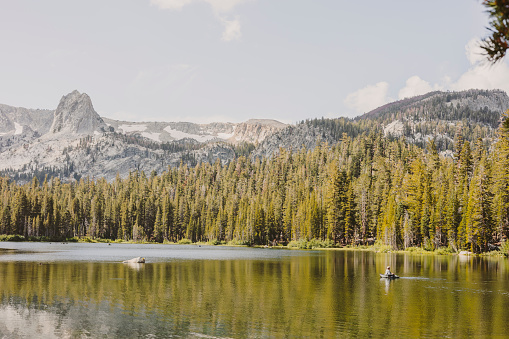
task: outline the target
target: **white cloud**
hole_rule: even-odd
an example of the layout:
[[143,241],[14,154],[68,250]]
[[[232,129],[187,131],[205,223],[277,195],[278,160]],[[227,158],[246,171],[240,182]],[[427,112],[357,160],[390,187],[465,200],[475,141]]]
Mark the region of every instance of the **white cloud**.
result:
[[461,75],[457,81],[450,84],[450,89],[454,90],[479,89],[501,89],[508,93],[509,93],[509,65],[506,59],[493,65],[485,62],[486,58],[483,54],[483,51],[480,47],[480,40],[475,38],[470,40],[465,47],[466,55],[471,65],[470,69],[462,75]]
[[486,59],[483,49],[480,46],[481,41],[477,38],[474,38],[469,41],[465,47],[465,53],[471,65],[475,65],[480,63]]
[[387,103],[391,99],[387,97],[389,86],[387,82],[380,82],[374,85],[369,85],[355,92],[349,94],[343,102],[349,107],[355,109],[357,113],[363,113],[368,112],[374,109]]
[[450,88],[453,90],[480,89],[499,89],[503,90],[507,93],[509,93],[509,67],[507,62],[501,62],[494,65],[488,65],[478,64],[470,69],[459,78],[456,82],[451,84]]
[[404,88],[399,91],[399,98],[401,99],[426,93],[433,90],[441,90],[445,89],[458,91],[472,89],[501,89],[509,93],[509,63],[505,60],[493,65],[486,62],[486,59],[480,46],[480,40],[477,38],[472,38],[465,46],[465,55],[470,63],[471,67],[454,82],[450,77],[446,76],[442,79],[442,83],[432,85],[416,76],[414,76],[408,79]]
[[184,6],[193,2],[193,0],[152,0],[149,2],[153,5],[158,7],[162,9],[176,10],[180,10]]
[[433,86],[428,82],[422,79],[418,76],[413,76],[406,80],[406,86],[399,91],[398,95],[399,99],[402,99],[411,97],[424,94],[436,90],[441,90],[443,86],[436,84]]
[[220,13],[224,13],[229,12],[236,6],[241,3],[248,1],[246,0],[202,0],[210,4],[215,11]]
[[219,15],[221,14],[228,13],[232,11],[234,7],[241,3],[243,3],[252,0],[150,0],[151,4],[161,9],[176,10],[181,10],[183,7],[192,3],[201,2],[208,3],[212,8],[216,16],[224,26],[224,30],[222,36],[222,40],[225,41],[239,40],[242,35],[240,29],[241,28],[240,21],[238,17],[232,20],[227,20]]
[[236,6],[241,3],[248,1],[249,0],[150,0],[151,4],[162,9],[179,10],[183,7],[189,4],[197,2],[206,2],[212,7],[215,12],[220,13],[224,13],[229,12]]
[[[455,81],[446,75],[441,79],[439,83],[432,84],[415,75],[407,79],[405,86],[399,90],[398,98],[402,99],[427,93],[431,91],[440,90],[451,90],[458,91],[472,89],[500,89],[509,94],[509,64],[508,60],[503,60],[493,65],[486,62],[486,58],[483,54],[483,50],[480,47],[480,41],[477,37],[469,41],[465,46],[465,55],[470,63],[471,67]],[[348,95],[344,101],[347,106],[356,110],[357,113],[364,113],[383,105],[391,100],[388,96],[389,83],[385,82],[380,82],[375,85],[370,85]]]
[[222,40],[225,41],[240,40],[240,39],[242,35],[240,28],[241,29],[240,21],[237,17],[233,20],[227,20],[223,18],[222,20],[221,18],[222,23],[224,26],[224,30],[222,36]]

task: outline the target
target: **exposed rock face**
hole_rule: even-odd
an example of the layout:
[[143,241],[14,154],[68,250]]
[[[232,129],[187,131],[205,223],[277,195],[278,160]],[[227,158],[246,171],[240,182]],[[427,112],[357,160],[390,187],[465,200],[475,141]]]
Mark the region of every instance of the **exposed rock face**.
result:
[[274,120],[264,119],[252,119],[242,123],[220,123],[198,124],[187,122],[132,122],[120,121],[109,119],[104,119],[105,123],[110,126],[119,133],[143,137],[158,142],[168,142],[187,139],[192,139],[202,143],[225,141],[234,144],[248,142],[256,144],[262,141],[267,137],[287,126],[287,125]]
[[248,142],[256,144],[261,142],[270,136],[282,129],[286,127],[287,125],[275,120],[261,119],[251,119],[246,122],[237,124],[235,128],[234,136],[230,139],[233,143],[244,142]]
[[84,93],[82,94],[75,90],[71,93],[65,96],[63,96],[54,114],[54,118],[53,123],[50,129],[51,134],[57,133],[68,132],[76,134],[84,134],[89,135],[95,132],[103,132],[106,130],[106,126],[102,118],[94,110],[90,97]]
[[40,135],[46,134],[49,130],[53,120],[53,112],[55,111],[49,110],[29,109],[18,107],[14,107],[6,105],[0,104],[0,135],[19,135],[23,133],[25,127],[28,127],[31,131],[36,132]]
[[386,136],[390,135],[394,137],[399,137],[403,135],[404,125],[401,121],[397,120],[394,120],[394,121],[385,126],[384,127],[384,135]]
[[302,149],[300,148],[312,149],[322,142],[327,142],[332,143],[333,139],[328,132],[311,126],[307,124],[300,124],[296,126],[289,126],[269,136],[253,151],[252,156],[261,158],[266,157],[271,157],[278,152],[280,148],[291,149],[295,151]]
[[[169,152],[158,149],[154,150],[135,144],[128,144],[111,134],[106,134],[100,137],[94,138],[88,143],[80,146],[76,143],[73,149],[68,154],[64,154],[62,148],[57,149],[57,144],[53,146],[54,154],[58,154],[58,158],[48,158],[46,164],[53,166],[61,166],[66,163],[72,163],[76,173],[82,176],[88,176],[92,178],[104,178],[109,181],[114,180],[118,173],[121,177],[125,177],[134,170],[143,171],[147,174],[153,171],[160,173],[167,170],[168,166],[173,167],[179,166],[182,162],[193,166],[198,163],[203,162],[215,163],[218,159],[223,165],[235,158],[235,152],[231,147],[223,143],[207,144],[197,150],[177,152]],[[41,151],[42,155],[46,157],[46,152]]]

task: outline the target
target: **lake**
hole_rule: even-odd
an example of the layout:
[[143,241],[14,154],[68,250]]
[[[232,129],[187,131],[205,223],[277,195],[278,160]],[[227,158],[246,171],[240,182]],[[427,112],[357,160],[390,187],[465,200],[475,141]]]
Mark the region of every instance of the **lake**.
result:
[[[0,337],[82,337],[207,338],[324,337],[472,337],[507,336],[507,311],[509,307],[509,264],[506,258],[476,258],[406,254],[385,254],[363,251],[334,250],[318,251],[224,247],[190,245],[19,243],[2,242],[0,246]],[[402,278],[391,281],[378,278],[388,264]],[[140,256],[146,257],[147,264],[122,264],[121,261]]]

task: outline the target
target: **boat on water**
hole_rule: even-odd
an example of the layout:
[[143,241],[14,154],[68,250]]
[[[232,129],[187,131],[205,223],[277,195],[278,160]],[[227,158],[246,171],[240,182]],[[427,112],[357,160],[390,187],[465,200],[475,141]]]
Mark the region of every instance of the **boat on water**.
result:
[[395,279],[400,278],[400,277],[394,274],[389,275],[381,274],[380,273],[380,278],[391,279]]

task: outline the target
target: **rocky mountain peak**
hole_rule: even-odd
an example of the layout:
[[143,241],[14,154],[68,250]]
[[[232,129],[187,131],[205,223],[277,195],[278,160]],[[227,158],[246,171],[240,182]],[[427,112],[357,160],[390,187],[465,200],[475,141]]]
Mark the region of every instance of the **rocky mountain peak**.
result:
[[53,122],[49,133],[55,133],[68,132],[76,134],[92,134],[97,131],[98,132],[104,131],[106,129],[106,125],[103,120],[94,109],[90,97],[85,93],[81,93],[76,90],[62,97],[58,106],[54,114]]

